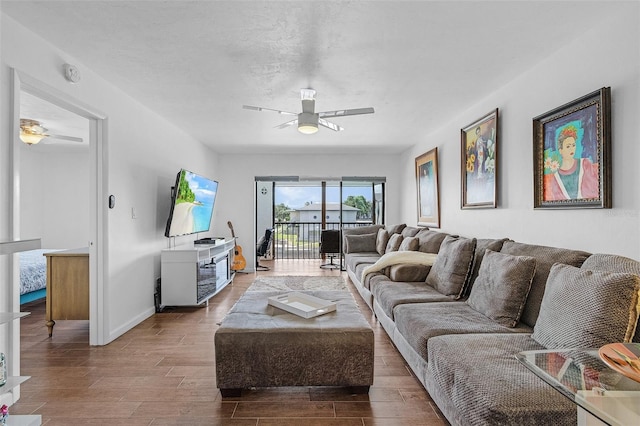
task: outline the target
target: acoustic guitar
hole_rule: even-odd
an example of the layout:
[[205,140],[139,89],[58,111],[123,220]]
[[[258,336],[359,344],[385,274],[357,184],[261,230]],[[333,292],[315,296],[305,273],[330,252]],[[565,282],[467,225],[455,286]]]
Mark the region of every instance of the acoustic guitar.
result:
[[232,236],[234,239],[234,258],[232,263],[230,267],[233,271],[239,271],[244,269],[247,265],[246,260],[242,254],[242,250],[241,246],[237,245],[234,230],[231,221],[228,221],[227,223],[231,231]]

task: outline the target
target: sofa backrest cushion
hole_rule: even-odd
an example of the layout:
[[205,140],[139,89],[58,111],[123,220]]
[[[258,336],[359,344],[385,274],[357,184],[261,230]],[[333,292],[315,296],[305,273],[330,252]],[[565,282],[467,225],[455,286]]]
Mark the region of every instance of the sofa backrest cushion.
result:
[[413,237],[423,228],[416,227],[406,226],[402,231],[401,233],[404,238]]
[[549,349],[570,348],[578,347],[587,348],[597,348],[612,342],[628,342],[632,339],[638,319],[638,300],[640,289],[640,277],[634,274],[588,270],[562,264],[554,264],[551,268],[545,293],[542,302],[538,319],[535,325],[532,338]]
[[383,227],[382,225],[370,225],[366,226],[362,226],[345,228],[342,229],[343,243],[343,247],[346,247],[346,243],[345,238],[348,235],[357,235],[366,234],[377,233],[379,229]]
[[345,243],[344,252],[347,253],[374,252],[376,252],[376,243],[377,233],[372,233],[371,234],[349,235],[345,235]]
[[504,242],[508,240],[508,237],[503,239],[477,239],[471,276],[467,282],[463,291],[462,296],[463,298],[468,296],[476,279],[486,250],[488,249],[497,252],[501,250]]
[[385,253],[389,253],[391,252],[398,251],[399,248],[402,243],[403,239],[402,235],[397,233],[390,235],[386,246]]
[[560,248],[520,243],[513,241],[505,241],[501,250],[501,252],[506,254],[530,256],[536,258],[536,270],[528,297],[521,318],[521,322],[531,327],[534,326],[538,315],[548,276],[552,265],[557,262],[579,267],[590,254],[586,252],[582,251]]
[[[581,267],[582,269],[598,271],[620,272],[631,273],[640,276],[640,262],[623,256],[608,254],[593,254],[587,258]],[[636,332],[633,341],[640,343],[640,326],[636,325]]]
[[407,225],[403,223],[401,224],[389,225],[385,225],[384,228],[388,231],[390,235],[395,234],[400,234],[406,226]]
[[447,236],[443,241],[438,252],[438,256],[427,277],[426,283],[431,286],[444,295],[451,296],[457,299],[461,297],[463,288],[471,270],[476,242],[475,238],[471,239],[455,236]]
[[535,271],[536,263],[534,258],[527,256],[515,256],[501,253],[490,250],[486,250],[476,281],[472,288],[467,302],[471,307],[499,324],[512,328],[517,325],[523,310]]
[[389,239],[389,235],[388,231],[382,228],[380,228],[377,233],[376,244],[376,250],[380,255],[384,255],[386,251],[386,249]]
[[404,237],[398,251],[417,251],[419,247],[419,242],[418,238],[414,237]]
[[449,234],[441,232],[430,230],[427,228],[419,231],[416,236],[419,240],[419,251],[429,253],[438,253],[441,245],[443,241]]

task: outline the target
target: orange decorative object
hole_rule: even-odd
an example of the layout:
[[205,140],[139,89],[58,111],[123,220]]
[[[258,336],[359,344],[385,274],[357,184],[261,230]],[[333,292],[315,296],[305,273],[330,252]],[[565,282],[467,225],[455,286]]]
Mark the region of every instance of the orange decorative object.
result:
[[599,356],[605,364],[617,372],[625,376],[638,382],[640,382],[640,344],[636,343],[612,343],[604,346],[599,349]]

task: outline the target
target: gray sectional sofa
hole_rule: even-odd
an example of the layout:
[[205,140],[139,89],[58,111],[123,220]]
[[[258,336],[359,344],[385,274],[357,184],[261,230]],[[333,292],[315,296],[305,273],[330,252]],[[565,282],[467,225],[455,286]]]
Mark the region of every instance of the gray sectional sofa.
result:
[[[343,230],[343,243],[346,270],[351,280],[410,367],[449,421],[456,425],[520,425],[577,424],[577,410],[574,404],[532,373],[514,357],[518,352],[529,350],[599,347],[610,342],[633,341],[640,342],[640,327],[636,327],[638,320],[638,297],[640,290],[640,262],[617,255],[591,254],[583,251],[521,243],[507,239],[482,239],[462,237],[427,229],[397,225],[388,227],[372,226]],[[412,251],[438,254],[432,264],[404,262],[402,256],[395,251]],[[371,272],[383,260],[394,260],[382,270]]]

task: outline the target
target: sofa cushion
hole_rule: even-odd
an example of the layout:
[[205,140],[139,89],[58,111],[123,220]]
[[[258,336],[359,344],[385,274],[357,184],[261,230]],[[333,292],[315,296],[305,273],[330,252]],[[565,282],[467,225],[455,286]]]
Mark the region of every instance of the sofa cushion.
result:
[[459,301],[450,301],[448,302],[420,303],[399,304],[393,310],[393,317],[398,331],[415,351],[428,362],[427,353],[427,343],[430,338],[441,335],[454,334],[499,333],[531,333],[531,327],[520,324],[513,328],[506,327],[495,322],[470,307],[467,303]]
[[419,247],[419,240],[415,237],[404,237],[400,246],[397,251],[417,251]]
[[473,259],[476,242],[476,238],[470,239],[451,236],[446,236],[440,247],[437,258],[427,277],[426,282],[444,295],[450,296],[461,297],[463,287],[470,273]]
[[395,234],[390,235],[385,249],[385,253],[388,253],[398,251],[399,248],[402,243],[403,239],[402,235],[397,233]]
[[[593,254],[586,259],[581,268],[589,270],[599,271],[620,272],[631,273],[640,276],[640,262],[623,256],[610,254]],[[640,343],[640,326],[637,325],[635,335],[632,341]]]
[[416,236],[419,240],[419,251],[429,253],[438,253],[441,245],[443,241],[449,234],[441,232],[430,230],[426,228],[419,231]]
[[413,237],[423,228],[416,227],[406,226],[402,231],[401,233],[404,238]]
[[586,252],[582,251],[561,248],[519,243],[514,241],[505,241],[501,250],[501,252],[506,254],[530,256],[536,258],[536,270],[529,294],[520,321],[532,327],[535,325],[549,272],[552,265],[557,262],[579,267],[590,254]]
[[388,276],[392,281],[401,282],[419,282],[424,283],[432,265],[404,264],[391,265],[386,272]]
[[476,248],[474,254],[474,258],[470,280],[467,281],[463,291],[462,297],[465,298],[468,296],[475,281],[486,250],[488,249],[496,252],[500,251],[504,243],[509,238],[505,238],[501,239],[477,239]]
[[394,318],[393,310],[397,305],[411,303],[440,302],[451,302],[453,299],[440,293],[423,282],[397,282],[388,280],[379,280],[371,284],[371,291],[377,304],[379,305],[387,316],[393,320]]
[[640,278],[636,274],[593,271],[556,263],[551,269],[546,289],[532,337],[541,344],[550,349],[579,347],[588,348],[597,348],[612,342],[629,342],[633,336],[638,318],[638,297],[640,289]]
[[349,235],[345,236],[345,253],[368,252],[376,252],[376,242],[377,234],[371,233],[372,234]]
[[[371,253],[361,253],[357,255],[353,255],[349,254],[345,256],[345,260],[346,268],[351,271],[356,272],[358,265],[364,265],[363,268],[370,265],[374,264],[380,257],[376,252]],[[356,275],[359,277],[362,275]]]
[[428,346],[429,361],[426,374],[426,388],[432,398],[454,424],[477,425],[552,425],[575,426],[577,422],[577,412],[575,403],[570,400],[538,377],[515,358],[514,354],[522,351],[543,350],[543,346],[534,341],[528,334],[483,334],[479,335],[450,335],[435,337],[430,340]]
[[383,229],[379,229],[377,233],[376,244],[376,251],[381,255],[385,254],[390,235],[389,234],[387,230]]
[[406,226],[406,224],[402,223],[403,224],[389,225],[385,225],[385,229],[387,230],[390,235],[395,234],[400,234]]
[[467,302],[472,308],[498,323],[508,327],[514,327],[519,321],[531,284],[535,270],[536,262],[534,258],[525,256],[516,256],[500,253],[487,249],[479,271],[478,277],[471,291]]

